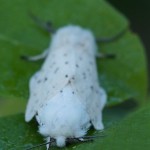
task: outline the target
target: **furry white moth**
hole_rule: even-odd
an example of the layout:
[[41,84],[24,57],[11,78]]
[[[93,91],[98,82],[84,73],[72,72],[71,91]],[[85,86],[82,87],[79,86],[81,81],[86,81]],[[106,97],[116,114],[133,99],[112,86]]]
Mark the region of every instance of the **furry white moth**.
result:
[[[93,125],[96,130],[103,130],[102,115],[102,110],[106,102],[107,97],[105,91],[99,84],[95,60],[97,51],[96,41],[91,31],[82,28],[78,26],[70,25],[58,29],[56,33],[52,35],[52,40],[50,45],[46,51],[40,55],[33,57],[32,59],[46,58],[44,63],[40,70],[33,75],[30,81],[30,95],[26,110],[25,117],[26,122],[28,122],[35,116],[37,121],[39,125],[39,133],[46,137],[48,143],[52,138],[56,139],[56,143],[58,147],[63,147],[66,143],[66,138],[77,138],[84,137],[90,126]],[[47,145],[47,149],[50,147]]]

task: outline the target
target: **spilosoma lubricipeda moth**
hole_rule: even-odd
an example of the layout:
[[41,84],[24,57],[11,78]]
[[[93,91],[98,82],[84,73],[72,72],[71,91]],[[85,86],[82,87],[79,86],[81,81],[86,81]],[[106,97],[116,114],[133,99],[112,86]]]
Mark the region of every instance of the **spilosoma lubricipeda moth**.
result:
[[[106,103],[107,96],[104,89],[99,85],[95,59],[97,55],[97,47],[95,38],[90,30],[84,29],[79,26],[73,25],[69,25],[59,29],[54,33],[52,35],[52,40],[50,46],[40,55],[26,58],[29,60],[38,60],[45,57],[45,61],[40,70],[33,75],[30,80],[30,95],[26,110],[25,117],[26,122],[28,122],[35,116],[37,121],[39,125],[39,133],[43,135],[50,144],[51,139],[55,139],[57,147],[61,147],[65,146],[67,138],[81,138],[85,136],[91,125],[93,125],[96,130],[102,130],[104,127],[102,121],[102,111]],[[47,144],[47,149],[49,148],[49,144]],[[102,57],[104,55],[98,55]]]

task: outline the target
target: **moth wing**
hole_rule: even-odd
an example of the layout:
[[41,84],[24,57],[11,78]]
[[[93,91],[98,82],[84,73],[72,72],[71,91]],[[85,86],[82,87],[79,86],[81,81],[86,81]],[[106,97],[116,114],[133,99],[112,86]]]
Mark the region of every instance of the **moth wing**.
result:
[[[90,84],[87,85],[86,83],[85,88],[84,87],[82,84],[82,88],[80,84],[73,87],[76,89],[78,89],[78,92],[77,92],[79,96],[81,101],[86,107],[86,109],[90,117],[92,123],[95,129],[100,130],[101,130],[105,127],[103,127],[102,118],[102,111],[106,103],[107,97],[105,90],[101,87],[98,86],[98,84],[93,87],[90,87]],[[89,89],[88,87],[89,85]]]
[[34,75],[33,76],[30,81],[30,95],[26,110],[25,119],[27,122],[31,120],[40,108],[44,107],[44,104],[59,92],[61,92],[61,91],[65,85],[69,83],[70,79],[71,81],[74,75],[74,66],[75,68],[74,60],[74,56],[71,51],[68,51],[68,49],[61,49],[60,47],[60,49],[53,51],[51,51],[49,55],[43,65],[40,71],[39,71]]
[[[91,119],[92,123],[97,130],[99,129],[103,129],[102,118],[102,110],[106,102],[107,96],[103,88],[99,86],[99,84],[97,72],[95,57],[83,51],[78,52],[77,54],[76,52],[76,60],[78,64],[79,67],[76,70],[76,81],[73,86],[74,88],[77,92],[82,102],[86,107],[87,111],[88,112]],[[82,61],[80,58],[82,55]]]
[[[87,85],[84,89],[84,92],[81,88],[79,89],[83,92],[81,92],[77,92],[80,97],[80,99],[82,102],[86,107],[86,109],[90,117],[92,123],[95,129],[100,130],[101,130],[105,127],[103,127],[102,118],[102,111],[106,103],[107,97],[106,93],[103,88],[99,87],[100,86],[95,86],[93,90],[93,86],[91,90],[90,87],[88,90]],[[80,88],[77,88],[78,87],[80,86],[76,86],[76,90]],[[86,93],[85,91],[86,89]]]
[[89,116],[90,114],[91,121],[93,125],[96,130],[102,130],[104,127],[102,121],[102,111],[106,103],[107,97],[106,93],[103,88],[100,87],[97,92],[98,93],[93,94],[93,96],[91,98],[91,102],[88,108]]
[[29,89],[30,94],[26,109],[25,116],[25,121],[28,122],[33,118],[36,113],[35,109],[37,104],[38,98],[40,91],[40,87],[38,90],[37,84],[37,80],[36,80],[40,75],[41,74],[39,70],[38,72],[33,75],[30,80]]

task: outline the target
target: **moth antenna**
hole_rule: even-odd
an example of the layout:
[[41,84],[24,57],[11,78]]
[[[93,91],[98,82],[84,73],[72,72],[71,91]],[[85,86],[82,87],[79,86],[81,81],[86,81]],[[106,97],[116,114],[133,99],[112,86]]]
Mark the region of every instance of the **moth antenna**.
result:
[[51,141],[40,144],[36,145],[26,149],[24,150],[31,150],[36,148],[39,147],[49,144],[51,145],[54,141],[55,142],[54,138],[53,140],[52,138]]
[[27,150],[36,149],[34,148],[40,147],[51,143],[49,142],[45,142],[47,143],[44,143],[37,145],[34,146],[26,149]]
[[112,42],[118,39],[126,33],[128,29],[128,26],[120,32],[114,36],[110,37],[98,38],[96,38],[96,42],[99,43],[103,43]]
[[34,22],[40,27],[44,29],[50,33],[53,33],[51,34],[55,33],[55,31],[53,27],[52,28],[52,23],[49,21],[45,22],[41,19],[35,15],[33,13],[29,12],[29,15]]
[[[87,136],[76,138],[67,138],[66,142],[71,143],[76,141],[79,142],[87,142],[92,141],[96,138],[104,137],[107,135],[95,135],[93,136]],[[36,145],[32,147],[25,149],[27,150],[31,150],[36,148],[39,147],[49,144],[51,145],[51,144],[55,142],[54,138],[53,140],[52,138],[51,141]]]

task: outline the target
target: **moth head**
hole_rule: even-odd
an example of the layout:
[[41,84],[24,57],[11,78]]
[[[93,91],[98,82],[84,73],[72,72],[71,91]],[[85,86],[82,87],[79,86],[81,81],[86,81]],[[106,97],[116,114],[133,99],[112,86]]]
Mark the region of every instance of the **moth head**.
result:
[[91,31],[87,29],[84,29],[78,26],[72,25],[68,25],[70,26],[66,26],[59,29],[57,31],[53,36],[52,41],[52,47],[59,48],[65,48],[63,47],[68,48],[66,47],[73,48],[71,47],[79,49],[91,50],[96,49],[96,44],[95,39]]

